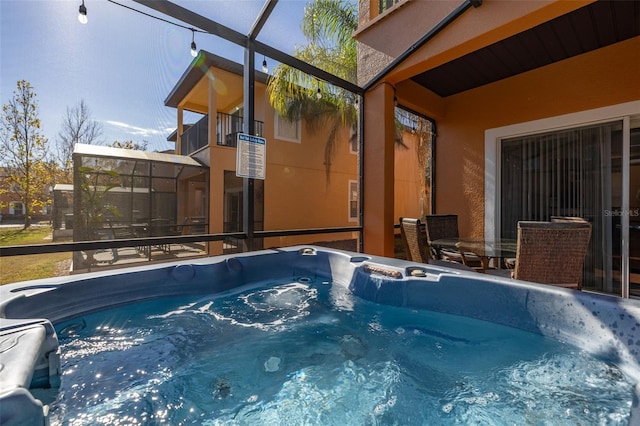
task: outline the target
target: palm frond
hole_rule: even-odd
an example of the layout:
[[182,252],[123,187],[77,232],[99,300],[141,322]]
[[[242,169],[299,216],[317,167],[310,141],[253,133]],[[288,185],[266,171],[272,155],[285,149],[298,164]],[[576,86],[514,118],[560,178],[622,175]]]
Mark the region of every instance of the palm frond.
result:
[[334,156],[338,142],[336,137],[341,124],[340,119],[334,119],[329,131],[326,142],[325,147],[324,157],[326,178],[326,182],[329,183],[330,181],[330,173],[332,160]]
[[[356,95],[318,79],[290,66],[282,64],[276,67],[267,84],[270,103],[281,117],[291,120],[304,120],[311,132],[326,127],[329,129],[325,143],[325,166],[328,183],[332,158],[335,153],[340,126],[345,125],[353,129],[357,127]],[[357,29],[357,9],[354,4],[344,0],[315,0],[306,6],[301,29],[307,40],[307,44],[296,48],[294,52],[295,57],[346,80],[355,82],[357,77],[357,45],[351,34]],[[322,96],[317,97],[318,90]]]
[[329,40],[333,41],[337,45],[355,44],[352,34],[357,28],[357,11],[356,7],[347,1],[339,0],[317,0],[305,6],[305,13],[302,26],[303,34],[313,41],[319,42]]

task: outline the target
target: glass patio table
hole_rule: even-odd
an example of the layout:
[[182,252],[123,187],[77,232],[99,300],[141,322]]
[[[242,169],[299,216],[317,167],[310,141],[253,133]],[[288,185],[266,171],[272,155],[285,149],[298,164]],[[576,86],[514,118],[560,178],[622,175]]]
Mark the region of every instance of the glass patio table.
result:
[[498,239],[458,238],[446,238],[432,241],[431,245],[438,249],[452,249],[466,253],[472,253],[479,257],[482,265],[482,269],[488,269],[491,260],[494,259],[498,260],[497,267],[500,268],[504,265],[504,260],[510,258],[516,258],[516,253],[517,241],[514,239]]

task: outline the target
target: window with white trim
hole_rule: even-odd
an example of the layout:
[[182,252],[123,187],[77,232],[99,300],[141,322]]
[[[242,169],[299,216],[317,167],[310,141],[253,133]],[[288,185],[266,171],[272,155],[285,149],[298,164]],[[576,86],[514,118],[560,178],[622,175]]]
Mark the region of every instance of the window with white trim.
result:
[[291,142],[300,143],[301,141],[301,124],[300,120],[290,121],[283,117],[281,117],[277,114],[275,114],[274,123],[274,128],[275,138]]

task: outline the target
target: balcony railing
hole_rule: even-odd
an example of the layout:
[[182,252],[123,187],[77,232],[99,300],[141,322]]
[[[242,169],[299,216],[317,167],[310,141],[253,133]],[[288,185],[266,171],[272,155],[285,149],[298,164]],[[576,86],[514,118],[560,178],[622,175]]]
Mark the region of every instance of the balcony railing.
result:
[[[236,147],[237,134],[243,132],[243,116],[234,115],[218,112],[217,115],[217,139],[216,144],[220,146]],[[188,128],[181,136],[181,151],[182,155],[188,155],[200,149],[205,147],[209,144],[208,137],[208,114],[193,125]],[[254,124],[255,128],[255,135],[259,136],[263,136],[264,122],[255,120]]]
[[181,149],[180,153],[183,155],[188,155],[208,145],[208,115],[206,115],[181,134]]
[[[217,117],[218,132],[217,133],[217,145],[221,146],[236,147],[237,143],[237,134],[244,132],[243,127],[243,117],[238,115],[234,115],[218,112]],[[260,121],[254,120],[254,134],[257,136],[263,136],[264,123]]]

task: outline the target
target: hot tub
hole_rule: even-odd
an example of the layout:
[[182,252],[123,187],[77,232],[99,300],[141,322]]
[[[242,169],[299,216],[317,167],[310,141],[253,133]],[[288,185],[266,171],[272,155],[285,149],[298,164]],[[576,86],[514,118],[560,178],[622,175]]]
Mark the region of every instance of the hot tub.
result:
[[[56,325],[102,310],[165,298],[225,294],[240,288],[255,288],[276,280],[311,281],[318,278],[324,283],[339,287],[368,302],[471,318],[511,327],[544,336],[579,348],[614,365],[634,384],[628,396],[631,425],[638,422],[637,382],[640,377],[640,305],[637,301],[510,280],[452,269],[317,247],[300,246],[288,248],[135,268],[10,284],[0,287],[0,425],[48,424],[48,406],[37,398],[40,389],[56,389],[61,378],[60,349]],[[276,361],[269,358],[265,364],[268,371]]]

